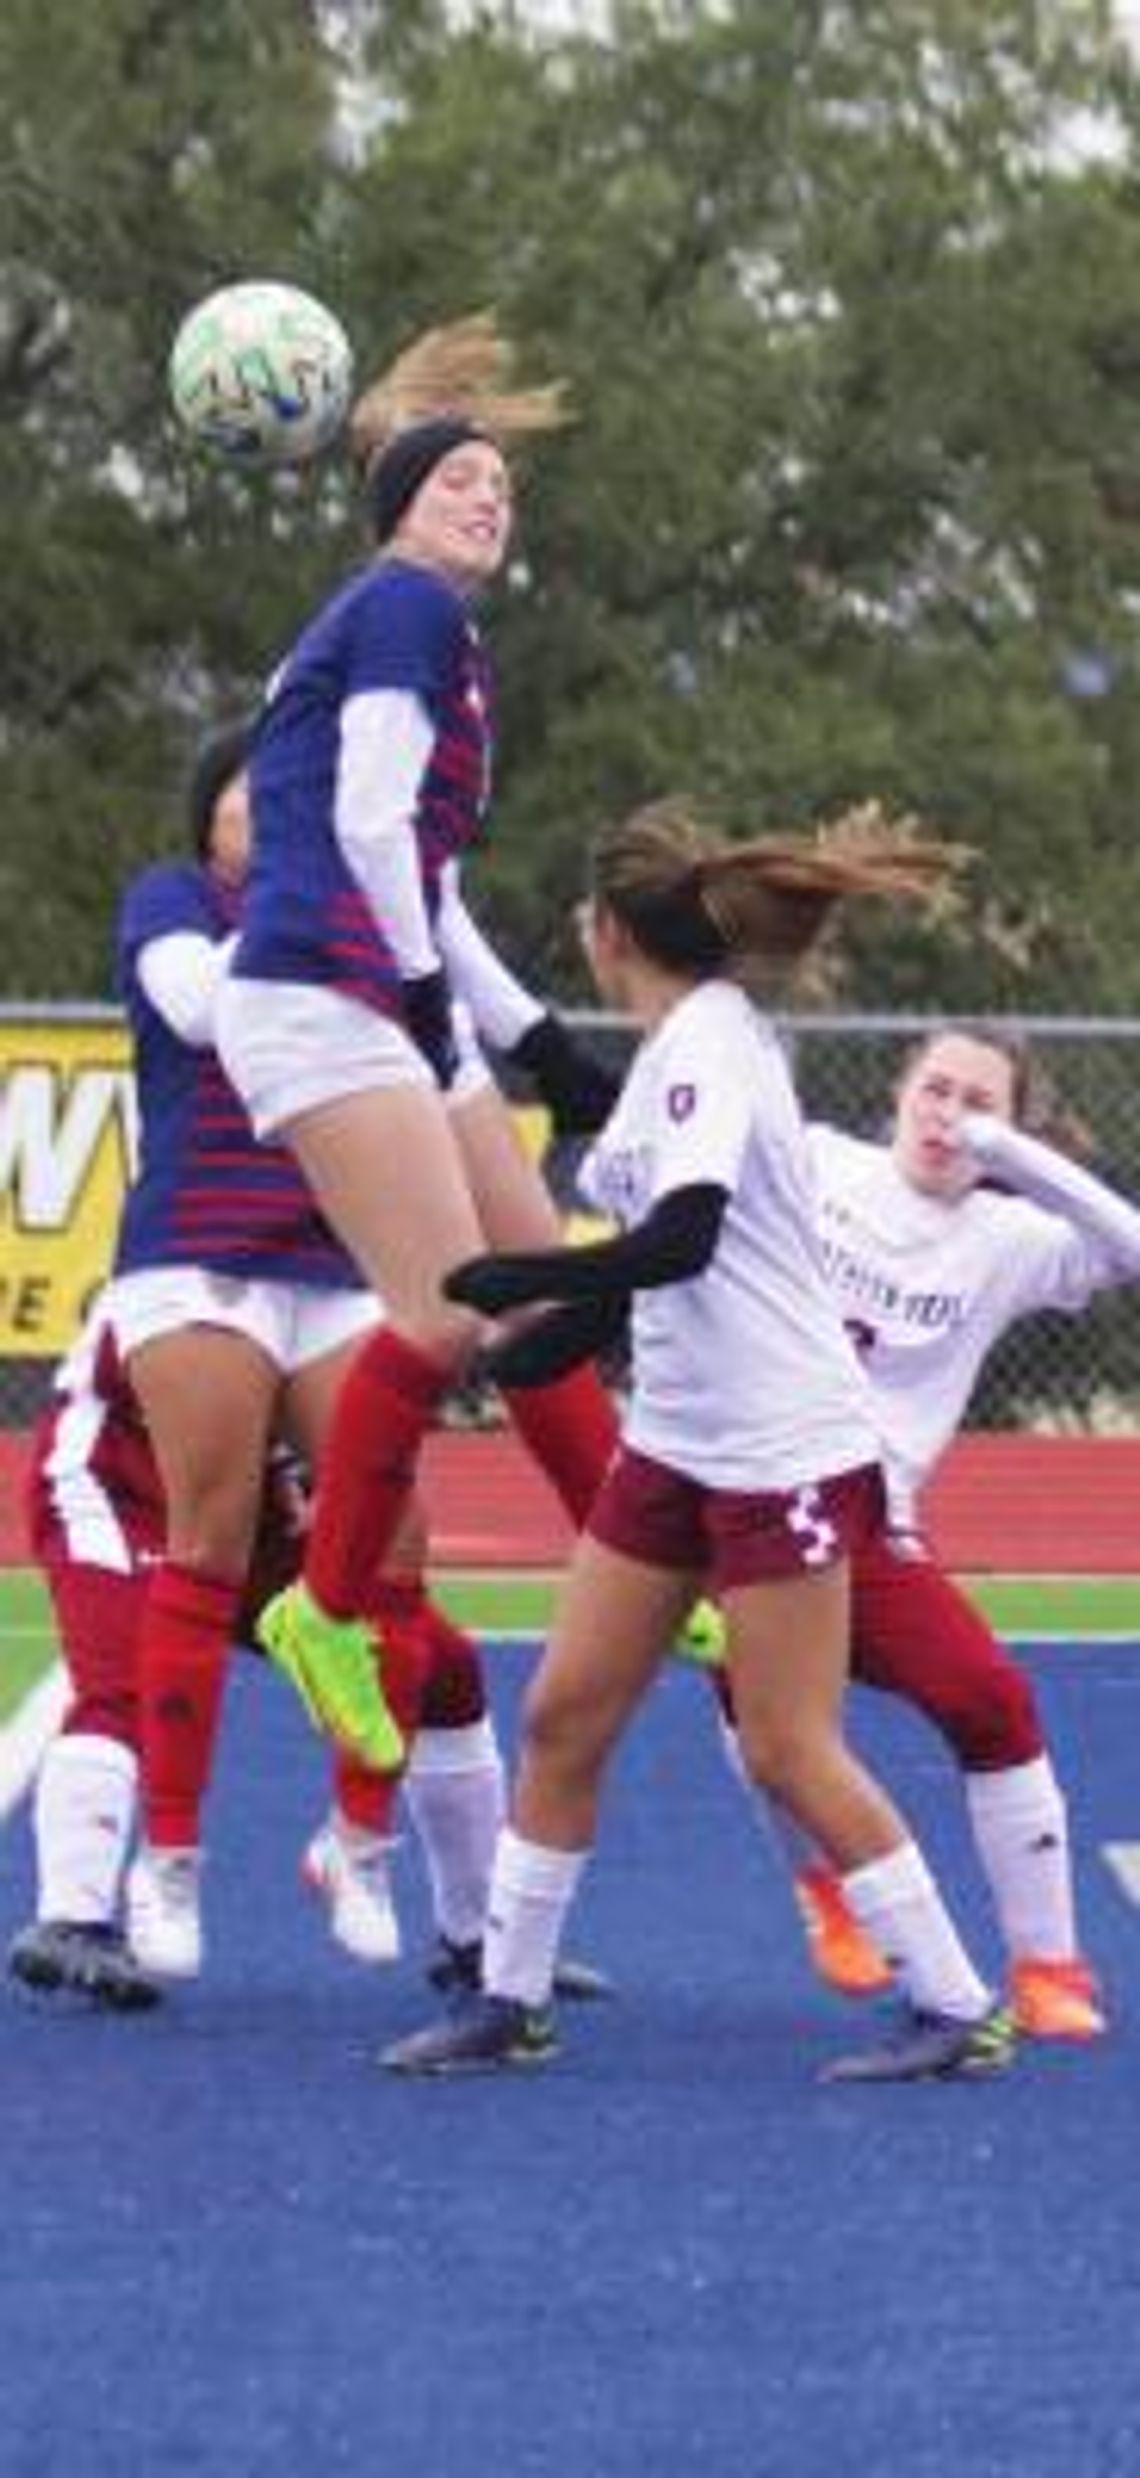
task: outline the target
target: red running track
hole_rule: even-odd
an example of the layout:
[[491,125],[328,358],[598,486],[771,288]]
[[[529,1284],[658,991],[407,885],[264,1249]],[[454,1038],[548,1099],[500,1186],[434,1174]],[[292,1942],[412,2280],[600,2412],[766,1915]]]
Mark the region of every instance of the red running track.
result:
[[[1122,1574],[1140,1572],[1140,1440],[968,1435],[953,1448],[928,1499],[927,1522],[943,1559],[959,1573]],[[429,1440],[424,1474],[436,1564],[454,1568],[548,1568],[561,1563],[571,1534],[547,1481],[509,1432],[444,1432]],[[0,1565],[28,1562],[20,1511],[21,1479],[27,1444],[18,1432],[0,1432]]]

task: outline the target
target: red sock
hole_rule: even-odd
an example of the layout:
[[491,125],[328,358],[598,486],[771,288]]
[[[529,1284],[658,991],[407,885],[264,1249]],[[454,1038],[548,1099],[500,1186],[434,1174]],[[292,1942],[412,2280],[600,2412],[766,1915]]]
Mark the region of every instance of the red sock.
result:
[[436,1407],[451,1381],[450,1373],[388,1328],[380,1328],[361,1345],[341,1386],[321,1464],[314,1516],[305,1554],[304,1580],[322,1609],[336,1617],[356,1616],[366,1608],[377,1567],[382,1564],[413,1484],[417,1454]]
[[612,1401],[595,1367],[585,1365],[542,1387],[505,1391],[503,1397],[515,1427],[552,1484],[576,1527],[581,1527],[589,1513],[618,1439],[618,1423]]
[[191,1847],[198,1843],[201,1803],[209,1780],[229,1654],[241,1592],[241,1585],[166,1561],[155,1570],[148,1586],[139,1639],[143,1816],[146,1838],[157,1846]]
[[336,1758],[334,1770],[334,1800],[338,1812],[351,1826],[362,1832],[388,1837],[391,1830],[393,1813],[400,1784],[400,1775],[381,1775],[360,1765],[346,1753]]
[[470,1727],[484,1718],[488,1709],[484,1669],[476,1639],[453,1622],[433,1601],[428,1603],[425,1613],[424,1638],[428,1654],[428,1669],[421,1714],[421,1727],[440,1729]]

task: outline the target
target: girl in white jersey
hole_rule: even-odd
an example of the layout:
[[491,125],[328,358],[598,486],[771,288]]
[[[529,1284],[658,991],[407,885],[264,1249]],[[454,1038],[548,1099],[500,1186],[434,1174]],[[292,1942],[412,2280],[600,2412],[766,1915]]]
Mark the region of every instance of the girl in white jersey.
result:
[[[1016,1126],[1030,1100],[1030,1064],[1021,1043],[991,1027],[939,1028],[911,1055],[900,1083],[891,1142],[866,1142],[823,1124],[808,1128],[827,1278],[869,1381],[888,1484],[890,1528],[853,1562],[852,1674],[863,1683],[906,1697],[940,1728],[962,1766],[969,1821],[1006,1950],[1011,2002],[1024,2032],[1043,2038],[1089,2039],[1105,2027],[1101,1999],[1077,1941],[1066,1808],[1045,1743],[1032,1687],[977,1610],[940,1567],[921,1533],[917,1499],[960,1424],[987,1354],[1017,1318],[1043,1310],[1080,1311],[1097,1290],[1140,1275],[1140,1215],[1082,1168]],[[890,1976],[850,1918],[832,1870],[793,1833],[785,1833],[811,1949],[821,1975],[846,1993],[868,1992]]]
[[624,1439],[571,1563],[559,1620],[529,1697],[511,1824],[500,1836],[485,1941],[485,1993],[387,2053],[392,2069],[426,2073],[535,2060],[554,2045],[547,2003],[562,1926],[592,1841],[603,1768],[706,1572],[724,1608],[728,1664],[747,1767],[823,1845],[860,1920],[892,1953],[913,2008],[900,2039],[830,2067],[844,2079],[908,2078],[994,2070],[1012,2057],[1013,2025],[972,1967],[908,1828],[842,1737],[851,1555],[882,1529],[884,1494],[870,1405],[820,1266],[804,1132],[777,1035],[737,982],[747,964],[794,964],[842,895],[865,891],[914,897],[945,879],[948,854],[868,827],[862,837],[731,846],[709,839],[673,804],[660,804],[605,835],[597,848],[585,941],[602,998],[634,1015],[646,1034],[621,1098],[591,1157],[594,1193],[628,1228],[594,1247],[480,1259],[451,1278],[449,1291],[491,1314],[542,1299],[566,1301],[576,1345],[582,1316],[632,1296],[632,1398]]

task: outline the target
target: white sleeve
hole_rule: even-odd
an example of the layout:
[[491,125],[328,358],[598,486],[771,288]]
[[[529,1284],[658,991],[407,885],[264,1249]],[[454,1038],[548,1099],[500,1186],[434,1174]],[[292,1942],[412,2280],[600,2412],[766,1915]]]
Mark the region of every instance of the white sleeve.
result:
[[470,914],[460,892],[458,866],[452,861],[444,870],[441,887],[441,904],[436,926],[439,946],[453,991],[467,1002],[480,1036],[498,1051],[509,1053],[547,1011],[502,962]]
[[171,1030],[191,1047],[213,1046],[215,1003],[237,941],[236,935],[216,942],[195,931],[178,930],[153,938],[140,949],[135,969],[146,996]]
[[415,825],[419,795],[435,735],[429,715],[419,697],[407,691],[379,690],[350,697],[342,712],[334,813],[335,834],[352,874],[391,945],[402,974],[410,979],[438,970],[439,958],[428,917]]
[[962,1123],[965,1144],[980,1166],[1041,1206],[1064,1219],[1073,1229],[1102,1249],[1121,1279],[1140,1279],[1140,1212],[1133,1204],[1055,1148],[987,1113],[966,1113]]

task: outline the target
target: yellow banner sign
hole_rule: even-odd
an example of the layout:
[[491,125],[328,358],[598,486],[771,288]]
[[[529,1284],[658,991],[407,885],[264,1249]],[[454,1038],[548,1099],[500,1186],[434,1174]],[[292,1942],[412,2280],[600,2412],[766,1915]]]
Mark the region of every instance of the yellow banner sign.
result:
[[129,1037],[123,1024],[112,1019],[44,1020],[31,1017],[0,1020],[0,1357],[57,1356],[74,1339],[88,1300],[109,1269],[123,1192],[136,1158],[136,1112]]
[[[109,1017],[44,1018],[0,1017],[0,1358],[56,1357],[71,1347],[90,1299],[110,1269],[124,1191],[137,1160],[137,1114],[129,1035],[123,1022]],[[527,1150],[540,1161],[550,1128],[545,1110],[519,1107],[514,1114]],[[567,1235],[581,1235],[572,1220]]]

